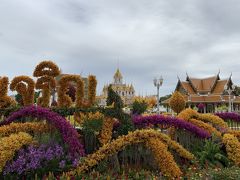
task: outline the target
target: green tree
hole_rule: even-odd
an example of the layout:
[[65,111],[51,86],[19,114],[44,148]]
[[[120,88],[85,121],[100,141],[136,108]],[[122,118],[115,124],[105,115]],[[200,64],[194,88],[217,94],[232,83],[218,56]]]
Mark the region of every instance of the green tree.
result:
[[108,93],[107,102],[107,106],[109,106],[113,104],[114,102],[114,109],[122,109],[123,107],[123,102],[120,96],[113,90],[111,84],[108,88]]
[[107,106],[112,106],[110,105],[114,104],[113,108],[109,108],[105,109],[105,114],[111,117],[114,117],[118,119],[120,123],[119,127],[117,129],[117,134],[120,135],[124,135],[128,134],[128,132],[133,130],[134,128],[130,115],[127,114],[123,112],[122,107],[123,109],[123,103],[121,97],[112,89],[111,84],[108,88],[108,95],[107,102]]
[[139,114],[139,115],[145,112],[148,106],[148,104],[144,101],[140,102],[135,100],[132,105],[132,113],[135,114]]
[[240,87],[239,86],[235,86],[234,91],[233,90],[234,95],[239,96],[240,96]]

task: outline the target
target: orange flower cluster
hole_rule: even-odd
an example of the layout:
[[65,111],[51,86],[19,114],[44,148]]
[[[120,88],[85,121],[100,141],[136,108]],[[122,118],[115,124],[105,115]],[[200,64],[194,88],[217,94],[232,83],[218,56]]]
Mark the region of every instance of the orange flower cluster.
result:
[[3,77],[1,78],[0,76],[0,108],[5,108],[15,104],[15,101],[10,98],[7,94],[8,90],[8,86],[9,82],[8,77]]
[[84,94],[84,84],[80,76],[81,75],[65,75],[60,79],[59,83],[59,87],[60,86],[58,90],[58,105],[61,107],[70,107],[72,104],[73,103],[72,100],[69,95],[66,94],[68,90],[68,86],[69,82],[75,82],[77,86],[76,95],[76,107],[82,107],[82,103]]
[[59,75],[60,74],[60,70],[56,64],[51,61],[43,61],[37,65],[34,71],[33,76],[36,77],[46,76],[55,77]]
[[198,118],[199,114],[198,116],[198,112],[190,108],[188,108],[184,110],[179,114],[178,115],[177,117],[179,118],[187,121],[191,119],[192,118]]
[[213,134],[220,138],[222,137],[221,134],[221,132],[220,132],[215,128],[211,125],[207,123],[205,123],[199,120],[195,119],[190,119],[189,122],[199,127],[200,128],[201,128],[207,131],[208,132],[210,133],[208,134]]
[[23,100],[24,106],[32,105],[34,102],[34,84],[35,86],[34,80],[27,76],[16,76],[12,81],[10,85],[10,89],[13,91],[15,90],[22,96]]
[[172,154],[168,151],[168,148],[161,140],[153,138],[149,138],[149,139],[146,143],[147,147],[149,147],[153,154],[159,168],[163,174],[165,176],[171,178],[177,178],[181,176],[182,174],[182,173],[180,169],[174,160],[174,158]]
[[0,129],[0,137],[3,137],[8,136],[13,133],[23,132],[32,133],[41,133],[48,132],[50,130],[50,126],[48,124],[40,122],[26,122],[24,123],[12,123],[8,125],[1,126]]
[[112,137],[112,133],[113,127],[115,120],[112,118],[105,118],[103,122],[103,126],[98,139],[99,139],[99,142],[103,145],[111,141]]
[[57,65],[54,63],[50,61],[44,61],[37,65],[33,73],[34,77],[39,77],[37,80],[36,85],[36,89],[41,89],[42,91],[42,96],[38,98],[38,104],[44,107],[48,107],[50,102],[51,92],[52,90],[56,88],[56,82],[55,77],[59,75],[60,73],[60,71]]
[[[187,157],[187,159],[192,159],[194,156],[185,149],[182,146],[175,142],[171,140],[168,136],[157,131],[152,129],[145,129],[143,130],[137,130],[133,132],[129,132],[129,134],[127,135],[121,136],[118,138],[108,143],[103,145],[99,150],[94,153],[87,156],[74,171],[69,172],[69,174],[73,175],[76,173],[80,174],[88,170],[92,167],[96,165],[102,160],[107,157],[112,155],[119,151],[123,150],[126,146],[135,144],[140,143],[146,143],[148,142],[150,138],[155,140],[154,141],[158,140],[165,144],[167,144],[169,148],[177,151],[178,152],[182,152],[178,154],[181,156]],[[156,146],[158,147],[151,148],[154,149],[154,153],[157,151],[162,152],[161,145],[160,147]],[[157,162],[161,163],[161,160],[158,158],[166,158],[158,154],[158,157],[156,157]],[[174,171],[178,172],[179,171],[173,168],[175,170],[169,170],[167,174],[171,174],[170,172]],[[169,161],[169,159],[165,161],[163,162],[171,162],[171,158]],[[160,168],[161,171],[163,166],[164,165],[162,165],[158,167]],[[162,171],[166,171],[166,168],[165,169]],[[169,176],[173,177],[176,175],[172,176],[171,175]],[[167,167],[169,169],[172,167]]]
[[235,164],[239,166],[240,164],[240,143],[236,137],[234,135],[230,134],[225,134],[223,137],[223,143],[225,144],[227,153],[228,154],[228,158],[234,162]]
[[0,141],[0,171],[1,173],[7,161],[11,160],[14,156],[15,152],[19,150],[23,145],[28,145],[32,143],[33,142],[33,138],[28,134],[23,132],[19,132],[18,134],[12,134],[8,137],[1,138]]
[[88,78],[88,103],[87,101],[88,106],[92,106],[94,104],[96,97],[96,93],[97,81],[95,76],[91,75],[89,75]]

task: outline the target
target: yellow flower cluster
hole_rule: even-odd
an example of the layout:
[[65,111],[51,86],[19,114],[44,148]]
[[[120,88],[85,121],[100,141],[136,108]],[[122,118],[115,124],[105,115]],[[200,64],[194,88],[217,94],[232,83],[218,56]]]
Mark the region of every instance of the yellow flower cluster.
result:
[[224,122],[224,120],[219,117],[212,114],[200,114],[199,112],[198,116],[198,120],[205,121],[203,122],[211,123],[214,127],[219,128],[229,129],[228,128],[228,126],[226,122]]
[[[137,130],[133,132],[129,132],[129,134],[127,135],[121,136],[115,140],[114,140],[109,143],[103,145],[99,150],[94,153],[87,156],[81,164],[77,167],[75,171],[71,172],[68,173],[72,174],[77,173],[79,174],[90,169],[92,167],[96,165],[102,160],[107,157],[112,155],[119,151],[123,150],[126,146],[135,144],[139,143],[143,143],[149,141],[149,138],[153,138],[155,140],[159,139],[158,140],[162,141],[162,143],[167,144],[170,149],[176,150],[179,154],[179,155],[188,159],[192,159],[195,157],[185,149],[182,146],[175,142],[171,140],[168,136],[157,131],[152,129],[145,129],[143,130]],[[154,147],[156,148],[161,152],[162,149],[159,149],[158,147]]]
[[159,133],[157,138],[161,139],[161,140],[167,144],[170,149],[172,149],[177,152],[179,156],[188,160],[192,160],[194,159],[194,155],[188,151],[175,141],[174,141],[165,134],[161,134],[160,136]]
[[239,141],[240,139],[240,131],[238,130],[231,130],[227,132],[229,133],[227,134],[231,134],[235,136],[235,138],[236,136]]
[[224,134],[223,139],[223,143],[225,144],[227,153],[228,154],[228,158],[233,161],[236,165],[240,165],[240,143],[236,137],[233,136],[235,135],[229,134]]
[[153,154],[156,162],[163,175],[168,177],[171,178],[177,178],[181,176],[182,174],[182,173],[180,169],[174,160],[174,158],[172,154],[168,151],[168,148],[161,140],[153,138],[149,138],[147,142],[146,143],[147,147],[149,147]]
[[179,118],[187,121],[191,119],[192,118],[198,118],[198,112],[190,108],[188,108],[184,110],[179,114],[178,115],[177,117]]
[[84,121],[93,120],[104,119],[104,114],[103,114],[98,111],[97,112],[93,113],[95,112],[83,113],[75,113],[74,116],[76,122],[81,125]]
[[186,104],[185,100],[183,96],[180,92],[176,91],[172,94],[170,101],[169,100],[169,104],[172,110],[178,114],[179,113],[184,109]]
[[113,127],[115,120],[112,118],[105,118],[103,122],[103,126],[98,138],[100,143],[103,145],[111,141],[112,137],[112,133]]
[[19,150],[23,145],[28,145],[32,143],[33,142],[33,138],[28,134],[23,132],[19,132],[18,134],[12,134],[8,137],[1,138],[0,141],[0,171],[1,173],[7,161],[11,160],[14,156],[15,152]]
[[221,137],[221,132],[216,129],[217,128],[221,130],[228,131],[229,131],[227,124],[220,118],[217,116],[209,114],[201,114],[194,110],[190,108],[188,108],[181,112],[178,116],[178,118],[188,121],[199,127],[204,129],[207,131],[211,134],[213,134],[213,133],[219,137]]
[[197,126],[202,129],[206,130],[206,131],[210,133],[208,134],[213,134],[220,138],[222,137],[221,134],[221,132],[220,132],[215,128],[211,125],[207,123],[205,123],[199,120],[195,119],[190,119],[189,122]]
[[8,86],[9,82],[8,77],[3,77],[1,78],[0,76],[0,108],[5,108],[15,104],[15,102],[16,101],[12,100],[12,98],[7,95],[8,90]]
[[136,101],[141,103],[145,102],[146,104],[147,102],[148,108],[152,108],[156,105],[157,101],[156,97],[147,97],[135,96],[133,99],[133,101]]
[[73,103],[72,100],[69,95],[66,94],[68,90],[69,82],[74,82],[77,84],[76,97],[76,107],[82,107],[82,103],[84,95],[84,84],[80,76],[81,75],[64,75],[59,81],[59,86],[60,86],[58,90],[58,105],[61,107],[70,107],[72,104]]
[[12,81],[10,85],[10,89],[13,91],[15,90],[22,96],[23,100],[24,106],[32,105],[34,102],[34,87],[35,83],[34,83],[33,79],[27,76],[16,76]]
[[50,61],[44,61],[40,63],[36,66],[36,67],[33,74],[35,78],[36,77],[40,77],[37,80],[36,85],[36,89],[42,89],[42,97],[39,97],[38,100],[38,104],[44,107],[48,107],[49,105],[51,95],[51,91],[56,88],[56,81],[54,77],[58,76],[60,73],[60,71],[57,65],[54,63]]
[[0,137],[8,136],[13,133],[23,132],[32,133],[41,133],[48,132],[50,130],[50,126],[48,124],[41,122],[27,122],[23,123],[12,123],[8,125],[1,126],[0,129]]

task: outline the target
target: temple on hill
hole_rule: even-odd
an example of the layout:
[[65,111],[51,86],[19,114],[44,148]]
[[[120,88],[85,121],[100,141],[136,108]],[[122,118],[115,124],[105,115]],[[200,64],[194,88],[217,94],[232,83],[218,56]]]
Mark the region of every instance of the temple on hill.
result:
[[124,105],[128,105],[132,104],[134,96],[135,96],[135,92],[134,88],[132,84],[128,85],[124,83],[123,82],[123,77],[118,67],[113,77],[113,82],[109,84],[105,85],[104,84],[103,90],[101,95],[97,97],[98,103],[99,105],[104,106],[106,105],[106,101],[108,94],[108,88],[111,84],[113,90],[122,98]]
[[[229,107],[229,103],[232,111],[238,111],[240,108],[240,97],[235,95],[233,83],[231,78],[231,74],[230,77],[226,79],[220,79],[219,72],[217,75],[209,77],[203,78],[196,78],[188,76],[188,73],[185,81],[183,81],[178,78],[178,82],[175,91],[179,91],[184,97],[186,101],[188,107],[195,108],[193,107],[198,107],[199,104],[203,104],[204,110],[204,112],[215,112],[218,107],[221,106],[225,105]],[[163,102],[163,104],[168,105],[170,99],[168,99]]]

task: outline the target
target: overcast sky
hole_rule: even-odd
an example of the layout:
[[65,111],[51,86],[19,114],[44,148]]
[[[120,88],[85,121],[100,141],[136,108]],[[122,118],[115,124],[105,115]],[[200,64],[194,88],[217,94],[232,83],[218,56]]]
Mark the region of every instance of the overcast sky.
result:
[[23,75],[32,75],[35,66],[42,60],[52,60],[57,63],[64,73],[81,74],[85,76],[92,74],[96,75],[98,80],[98,95],[104,84],[111,82],[118,63],[126,83],[133,83],[137,94],[143,95],[156,93],[156,89],[153,85],[152,78],[162,75],[164,79],[163,85],[160,90],[161,96],[173,92],[177,82],[177,75],[184,81],[187,73],[191,76],[202,77],[217,74],[220,68],[222,78],[228,78],[232,71],[234,84],[240,85],[240,0],[235,0],[37,0],[0,0],[0,76],[8,76],[11,80],[14,76]]

